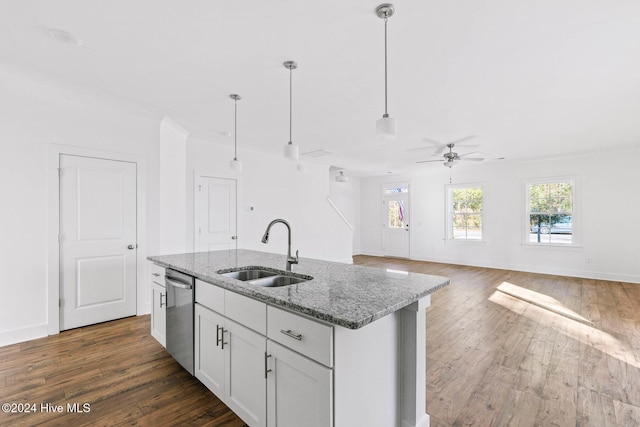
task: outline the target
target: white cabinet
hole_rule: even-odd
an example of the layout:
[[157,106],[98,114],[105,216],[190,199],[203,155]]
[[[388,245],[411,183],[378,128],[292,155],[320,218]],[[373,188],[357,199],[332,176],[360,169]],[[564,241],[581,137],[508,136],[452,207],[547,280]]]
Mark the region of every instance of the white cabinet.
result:
[[225,323],[225,349],[226,367],[225,390],[225,403],[248,424],[252,426],[266,426],[266,393],[265,360],[266,341],[264,337],[228,319]]
[[151,306],[151,335],[166,348],[166,290],[164,284],[164,268],[152,263],[150,265]]
[[347,427],[356,426],[379,427],[428,427],[429,418],[425,411],[426,338],[426,309],[431,301],[428,296],[363,327],[354,330],[319,322],[314,319],[278,308],[196,279],[195,330],[195,376],[215,394],[246,423],[253,427]]
[[211,310],[196,302],[195,307],[195,376],[250,426],[266,426],[266,393],[265,360],[266,341],[265,337]]
[[306,427],[329,427],[333,425],[332,390],[332,369],[315,362],[275,342],[268,340],[267,345],[268,365],[269,371],[267,377],[267,410],[269,427],[298,427],[302,425]]
[[221,347],[220,336],[220,328],[224,325],[225,321],[224,317],[217,313],[206,308],[199,304],[195,304],[194,313],[194,350],[195,360],[194,375],[215,394],[222,399],[224,395],[225,379],[225,355],[224,351]]

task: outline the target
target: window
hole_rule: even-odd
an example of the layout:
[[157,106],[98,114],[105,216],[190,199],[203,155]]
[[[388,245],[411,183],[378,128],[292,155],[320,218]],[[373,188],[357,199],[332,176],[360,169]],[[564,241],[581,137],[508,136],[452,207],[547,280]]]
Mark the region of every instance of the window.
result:
[[564,179],[555,181],[527,183],[527,233],[529,243],[554,244],[574,244],[574,229],[573,225],[574,211],[574,179]]
[[448,212],[447,235],[447,239],[462,240],[482,240],[483,208],[483,188],[479,185],[472,186],[447,186],[447,208]]

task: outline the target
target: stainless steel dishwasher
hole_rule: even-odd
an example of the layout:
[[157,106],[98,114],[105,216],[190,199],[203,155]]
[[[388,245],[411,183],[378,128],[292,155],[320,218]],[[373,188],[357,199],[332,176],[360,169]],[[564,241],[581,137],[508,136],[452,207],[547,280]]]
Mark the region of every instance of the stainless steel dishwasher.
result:
[[166,299],[167,306],[166,313],[166,349],[189,373],[194,374],[194,281],[193,277],[171,269],[165,269]]

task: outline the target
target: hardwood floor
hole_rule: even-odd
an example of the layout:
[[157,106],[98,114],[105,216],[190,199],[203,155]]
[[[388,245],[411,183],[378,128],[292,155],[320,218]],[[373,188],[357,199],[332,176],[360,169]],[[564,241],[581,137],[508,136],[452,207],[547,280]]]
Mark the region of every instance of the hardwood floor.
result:
[[[148,315],[123,319],[63,332],[57,335],[0,348],[0,403],[36,404],[36,413],[0,413],[0,425],[5,426],[107,426],[128,425],[151,426],[208,426],[245,427],[244,423],[198,381],[183,369],[150,334],[150,319]],[[69,412],[66,405],[78,403],[81,410],[86,402],[90,412]],[[40,405],[63,406],[62,412],[45,412]]]
[[432,306],[427,309],[427,411],[431,416],[431,427],[468,426],[640,426],[640,285],[481,268],[363,256],[356,256],[353,263],[382,268],[391,268],[450,277],[451,285],[432,294]]
[[[432,306],[427,311],[427,408],[433,427],[466,426],[640,426],[640,285],[365,256],[356,256],[353,263],[380,268],[390,268],[451,277],[451,285],[432,294]],[[149,316],[139,316],[64,332],[58,335],[0,348],[0,403],[36,403],[37,413],[0,413],[0,426],[66,425],[215,426],[239,427],[245,425],[209,391],[181,368],[149,334]],[[89,413],[69,413],[66,406],[74,403],[91,405]],[[41,406],[48,403],[65,407],[62,413],[43,412]]]

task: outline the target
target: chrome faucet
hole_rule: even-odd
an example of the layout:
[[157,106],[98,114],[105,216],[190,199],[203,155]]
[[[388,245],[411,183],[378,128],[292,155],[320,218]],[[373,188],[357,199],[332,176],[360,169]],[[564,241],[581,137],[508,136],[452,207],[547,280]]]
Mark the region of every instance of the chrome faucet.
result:
[[294,257],[291,256],[291,228],[289,224],[286,220],[280,219],[275,219],[269,223],[265,232],[262,238],[262,243],[268,243],[269,235],[270,230],[273,225],[277,223],[282,223],[287,227],[288,231],[288,245],[286,267],[286,271],[291,271],[291,264],[298,264],[299,258],[298,254],[299,250],[296,250],[296,256]]

